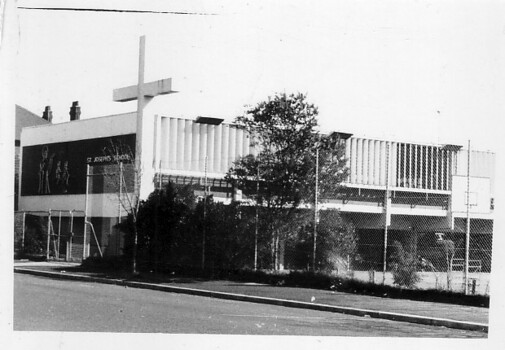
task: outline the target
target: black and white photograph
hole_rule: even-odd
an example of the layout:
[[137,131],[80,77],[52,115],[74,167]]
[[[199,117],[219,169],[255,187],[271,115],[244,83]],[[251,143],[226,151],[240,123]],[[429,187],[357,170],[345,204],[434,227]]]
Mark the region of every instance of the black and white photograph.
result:
[[503,118],[505,111],[505,1],[366,0],[280,1],[0,0],[0,56],[2,167],[2,287],[2,330],[6,330],[9,348],[51,347],[58,349],[112,346],[126,348],[333,348],[339,346],[425,349],[455,347],[469,349],[505,346],[501,317],[504,313],[503,208]]

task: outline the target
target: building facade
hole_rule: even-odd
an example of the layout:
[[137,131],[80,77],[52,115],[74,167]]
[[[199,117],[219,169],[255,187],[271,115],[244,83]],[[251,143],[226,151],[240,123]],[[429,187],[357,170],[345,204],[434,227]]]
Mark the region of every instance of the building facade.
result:
[[[347,134],[345,145],[349,176],[339,197],[327,199],[320,204],[320,209],[335,208],[354,224],[364,242],[370,237],[381,236],[387,223],[391,237],[399,237],[408,232],[455,232],[464,233],[469,216],[472,234],[491,236],[493,223],[494,153],[466,149],[460,145],[427,144],[365,138]],[[106,151],[115,145],[125,146],[135,158],[136,112],[104,117],[69,121],[64,123],[43,125],[24,128],[21,135],[21,157],[19,195],[19,209],[28,212],[42,212],[57,211],[61,221],[71,220],[73,237],[83,236],[84,245],[74,244],[76,256],[96,255],[98,247],[103,254],[121,254],[123,241],[115,226],[125,213],[118,198],[118,192],[133,192],[132,186],[123,189],[106,182],[104,177],[93,170],[115,162]],[[196,184],[202,195],[205,178],[215,199],[227,203],[241,196],[223,178],[237,157],[258,152],[251,144],[251,135],[235,125],[212,118],[198,118],[194,120],[170,117],[150,111],[144,114],[141,139],[142,143],[140,178],[140,197],[145,198],[155,189],[171,181],[178,184]],[[92,226],[85,224],[85,217],[89,218]]]

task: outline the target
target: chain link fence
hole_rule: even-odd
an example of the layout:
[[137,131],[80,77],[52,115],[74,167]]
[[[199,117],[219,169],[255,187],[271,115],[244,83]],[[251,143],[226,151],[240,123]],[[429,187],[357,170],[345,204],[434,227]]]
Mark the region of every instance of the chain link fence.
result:
[[[314,241],[313,222],[301,228],[299,232],[283,243],[283,267],[288,270],[311,270],[314,251],[316,255],[316,270],[375,284],[397,285],[404,288],[433,289],[460,292],[465,292],[465,281],[467,281],[469,294],[489,295],[492,252],[492,221],[477,219],[471,220],[468,251],[468,275],[465,274],[466,244],[465,219],[456,219],[456,227],[452,230],[424,230],[423,227],[431,227],[433,218],[416,218],[416,226],[411,226],[401,229],[393,217],[393,224],[388,230],[386,239],[385,229],[369,228],[364,223],[370,220],[367,214],[347,213],[339,213],[335,211],[323,211],[317,228],[315,251]],[[343,224],[335,224],[339,215]],[[323,219],[324,216],[332,218],[331,220]]]

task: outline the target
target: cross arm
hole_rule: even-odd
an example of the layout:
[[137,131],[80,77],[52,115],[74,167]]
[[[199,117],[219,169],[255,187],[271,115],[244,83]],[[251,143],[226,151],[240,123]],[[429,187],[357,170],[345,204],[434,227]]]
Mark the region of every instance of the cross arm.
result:
[[[178,92],[173,90],[172,89],[172,79],[170,78],[160,80],[144,84],[142,90],[144,97],[154,97],[160,95],[168,94]],[[125,102],[135,100],[138,98],[138,85],[134,85],[130,86],[116,89],[113,90],[113,101],[120,102]]]

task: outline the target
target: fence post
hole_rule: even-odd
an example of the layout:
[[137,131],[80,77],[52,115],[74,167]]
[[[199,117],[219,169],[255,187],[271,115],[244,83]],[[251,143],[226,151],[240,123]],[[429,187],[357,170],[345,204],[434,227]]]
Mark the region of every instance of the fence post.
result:
[[24,251],[25,241],[25,234],[26,216],[26,212],[23,211],[22,222],[22,239],[21,244],[23,252]]
[[70,210],[70,229],[69,246],[69,250],[67,259],[70,260],[72,260],[72,251],[73,233],[73,222],[74,218],[73,213],[74,210]]
[[60,256],[60,246],[61,228],[61,215],[62,211],[60,209],[59,214],[58,232],[57,245],[57,257],[59,260]]
[[49,260],[50,254],[50,239],[51,221],[51,209],[49,209],[48,214],[47,234],[47,238],[46,255],[46,259]]

